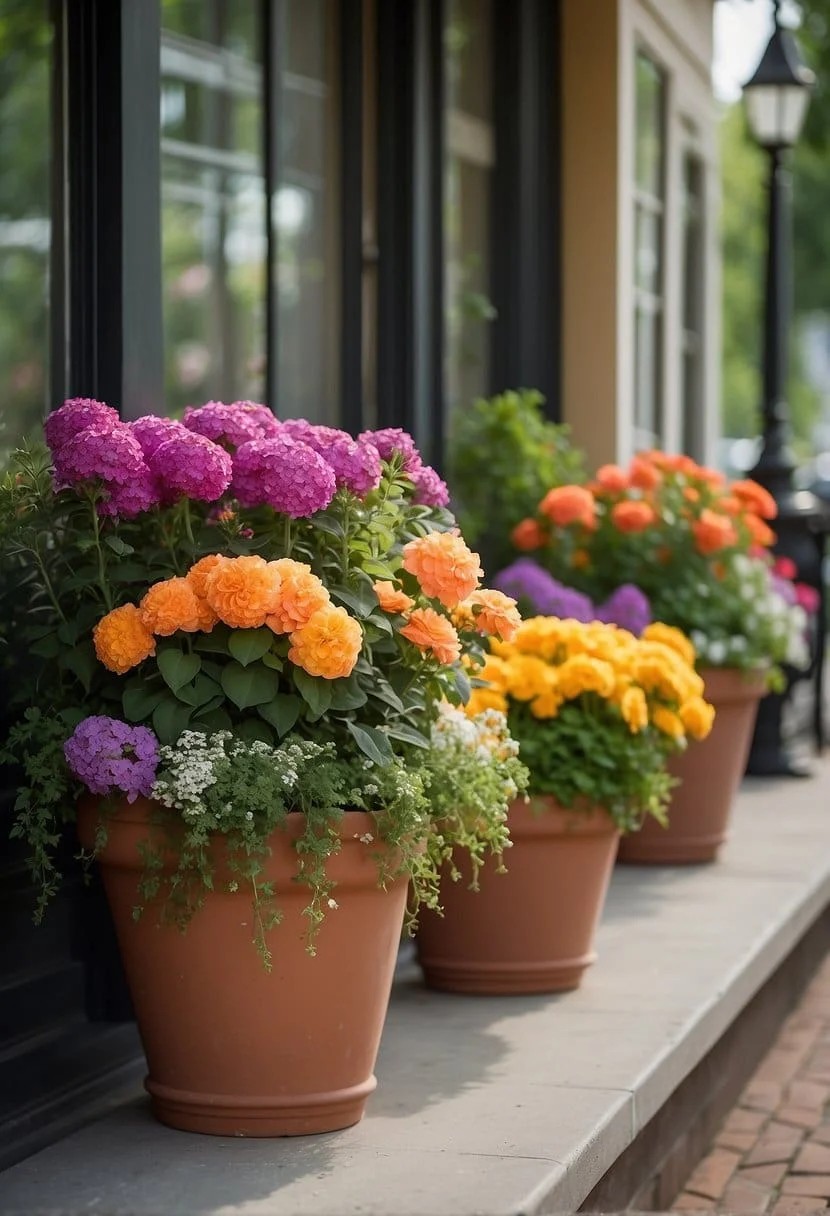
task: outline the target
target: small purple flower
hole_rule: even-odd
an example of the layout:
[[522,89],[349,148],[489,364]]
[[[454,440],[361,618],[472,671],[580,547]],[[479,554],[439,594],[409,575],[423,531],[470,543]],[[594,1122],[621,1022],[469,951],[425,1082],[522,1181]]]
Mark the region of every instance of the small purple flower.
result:
[[449,491],[445,482],[431,466],[422,466],[410,474],[415,490],[413,497],[413,502],[418,505],[425,505],[431,507],[446,507],[449,502]]
[[623,584],[615,590],[605,603],[596,609],[596,619],[602,622],[617,625],[638,636],[651,623],[652,617],[650,602],[640,588],[633,584]]
[[44,424],[45,437],[53,456],[63,448],[75,435],[91,426],[112,428],[120,424],[120,417],[115,409],[95,399],[76,398],[65,401],[61,407],[49,415]]
[[92,793],[106,795],[119,790],[126,795],[128,802],[134,802],[139,795],[150,797],[159,760],[158,740],[150,729],[143,726],[133,726],[106,716],[90,716],[79,724],[64,745],[64,754],[70,770]]
[[376,431],[365,431],[358,437],[359,441],[367,441],[373,444],[378,451],[382,460],[390,461],[396,453],[402,456],[404,472],[411,474],[421,468],[422,462],[420,454],[411,435],[407,432],[399,428],[384,428]]
[[562,584],[530,558],[523,557],[518,559],[498,574],[493,581],[494,588],[520,601],[526,601],[537,614],[575,620],[585,624],[595,619],[594,608],[589,598],[580,592]]
[[163,442],[186,429],[180,423],[168,418],[151,415],[145,415],[127,424],[141,446],[145,459],[149,459]]
[[249,441],[237,450],[233,463],[233,493],[243,507],[270,506],[278,512],[296,518],[307,517],[329,505],[336,490],[335,474],[330,465],[315,451],[305,443],[295,441],[287,435],[281,434],[273,438]]
[[58,486],[77,485],[87,482],[101,482],[108,488],[125,485],[146,475],[147,467],[141,447],[128,425],[120,422],[113,426],[106,423],[86,427],[68,440],[55,456],[55,478]]
[[770,571],[768,578],[771,590],[782,598],[787,604],[792,605],[798,603],[798,595],[796,587],[792,581],[781,577]]
[[232,459],[222,447],[203,436],[182,427],[157,447],[148,460],[150,470],[157,480],[164,498],[171,501],[183,496],[212,503],[220,498],[230,484],[232,473]]
[[186,409],[183,422],[186,428],[217,443],[236,448],[249,441],[275,434],[280,425],[266,407],[250,402],[237,402],[230,404],[212,401],[200,407]]

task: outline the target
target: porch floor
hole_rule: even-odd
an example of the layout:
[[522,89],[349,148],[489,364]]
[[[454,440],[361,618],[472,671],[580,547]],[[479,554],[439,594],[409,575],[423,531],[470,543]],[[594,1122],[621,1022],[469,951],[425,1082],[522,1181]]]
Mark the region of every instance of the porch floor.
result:
[[379,1084],[362,1125],[335,1135],[276,1141],[218,1139],[168,1131],[155,1123],[140,1091],[97,1121],[0,1175],[0,1211],[30,1213],[40,1211],[236,1216],[455,1216],[574,1211],[677,1087],[706,1055],[830,902],[830,762],[824,761],[811,781],[749,781],[739,795],[733,834],[719,865],[696,868],[617,868],[599,937],[599,960],[580,991],[558,997],[482,998],[434,994],[422,988],[415,963],[403,965],[396,983],[377,1070]]

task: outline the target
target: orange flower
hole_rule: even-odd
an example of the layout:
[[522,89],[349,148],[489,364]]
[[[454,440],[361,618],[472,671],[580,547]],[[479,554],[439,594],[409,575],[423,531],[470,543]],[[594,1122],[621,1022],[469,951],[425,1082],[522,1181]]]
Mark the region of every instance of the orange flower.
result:
[[154,638],[142,622],[138,607],[128,604],[114,609],[101,619],[93,630],[93,638],[96,655],[101,663],[111,671],[123,674],[146,658],[155,654],[156,646]]
[[516,601],[497,590],[482,589],[476,592],[458,606],[464,616],[472,619],[472,628],[485,636],[496,636],[505,641],[510,641],[521,624],[521,618],[516,606]]
[[638,533],[644,531],[656,522],[657,516],[653,508],[647,503],[637,500],[626,500],[615,504],[611,512],[611,518],[614,525],[623,533]]
[[278,634],[290,633],[304,626],[315,612],[330,602],[329,593],[320,579],[312,573],[310,566],[284,557],[268,563],[269,567],[278,574],[280,579],[279,604],[275,611],[266,617],[265,624]]
[[571,565],[576,569],[584,569],[590,567],[591,563],[591,558],[589,553],[584,549],[576,549],[571,558]]
[[694,466],[694,475],[701,481],[712,489],[720,489],[725,485],[726,479],[723,474],[716,470],[703,466],[699,466],[691,462]]
[[311,675],[328,679],[344,678],[351,674],[359,657],[363,636],[360,624],[341,607],[327,604],[314,613],[305,625],[291,634],[291,644],[288,656],[291,661]]
[[217,563],[205,580],[206,598],[209,605],[224,623],[234,628],[255,628],[263,625],[267,617],[279,609],[281,583],[280,574],[260,556],[242,556]]
[[202,598],[206,597],[206,581],[210,573],[220,564],[228,560],[225,556],[218,554],[211,554],[202,558],[191,567],[186,576],[196,595]]
[[774,544],[776,540],[776,534],[762,519],[752,512],[748,512],[742,517],[742,521],[748,530],[754,544],[767,548]]
[[539,506],[540,511],[549,518],[556,526],[567,526],[574,523],[579,523],[588,528],[594,527],[596,518],[596,505],[594,497],[586,487],[574,485],[551,488],[542,500]]
[[740,498],[732,494],[727,494],[719,499],[715,505],[716,510],[722,513],[733,517],[738,515],[745,509],[745,505]]
[[377,581],[372,585],[382,610],[391,614],[400,614],[408,612],[415,602],[400,589],[396,588],[392,582],[386,581]]
[[545,542],[546,536],[543,530],[536,520],[527,518],[515,526],[511,533],[511,541],[516,548],[522,551],[532,551],[542,546]]
[[662,482],[662,475],[652,462],[639,455],[632,459],[629,469],[630,481],[632,485],[645,490],[653,490]]
[[747,507],[764,520],[771,520],[777,517],[778,511],[777,505],[771,494],[763,487],[753,480],[747,479],[735,482],[730,486],[731,493],[740,499]]
[[408,543],[403,550],[403,568],[415,576],[424,594],[431,598],[437,598],[446,608],[452,608],[468,597],[478,586],[482,571],[478,554],[471,552],[461,537],[446,533],[433,532]]
[[699,490],[693,487],[685,487],[683,490],[683,496],[689,503],[695,503],[699,501],[700,497]]
[[717,513],[709,509],[703,509],[700,517],[692,526],[696,547],[702,555],[708,555],[735,544],[738,538],[735,528],[729,517]]
[[155,584],[149,588],[140,603],[139,610],[142,622],[151,633],[160,636],[168,636],[179,630],[194,632],[200,629],[200,610],[198,598],[190,582],[185,577],[174,577]]
[[628,488],[629,481],[626,473],[618,464],[605,464],[598,469],[596,475],[596,483],[603,490],[609,492],[621,492]]
[[431,608],[413,610],[406,626],[399,632],[422,651],[431,653],[440,663],[449,664],[456,661],[460,654],[460,644],[458,636],[451,622]]

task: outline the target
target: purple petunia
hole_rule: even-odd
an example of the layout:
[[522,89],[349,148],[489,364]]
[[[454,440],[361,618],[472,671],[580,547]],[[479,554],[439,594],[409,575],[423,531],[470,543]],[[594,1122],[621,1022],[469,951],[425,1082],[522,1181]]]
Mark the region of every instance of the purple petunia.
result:
[[498,574],[493,581],[494,588],[520,601],[525,600],[537,614],[576,620],[582,623],[587,623],[595,619],[593,604],[586,595],[557,581],[552,575],[531,559],[522,557],[518,559]]
[[183,422],[186,428],[217,443],[236,448],[249,441],[276,435],[281,425],[266,407],[252,402],[240,401],[229,404],[212,401],[200,407],[186,409]]
[[335,474],[330,465],[308,445],[281,434],[272,438],[251,441],[238,448],[233,461],[233,492],[243,507],[270,506],[278,512],[294,518],[307,517],[329,505],[336,490]]
[[149,798],[153,786],[159,759],[158,741],[152,731],[147,727],[130,725],[106,716],[90,716],[79,724],[64,745],[64,754],[70,770],[92,793],[106,795],[121,790],[132,803],[140,794]]
[[604,604],[596,608],[596,619],[605,623],[617,625],[638,636],[651,623],[652,617],[650,602],[640,588],[633,584],[623,584],[614,591]]
[[425,505],[431,507],[447,507],[450,497],[447,485],[434,469],[430,466],[422,466],[410,474],[415,490],[413,497],[413,502],[418,505]]
[[150,471],[157,480],[164,499],[173,501],[182,496],[208,502],[218,500],[230,484],[233,469],[231,457],[222,447],[203,436],[182,427],[157,447],[148,460]]
[[95,399],[76,398],[66,400],[62,406],[48,416],[44,424],[44,430],[47,443],[54,457],[75,435],[91,426],[112,428],[120,424],[119,415],[115,409]]
[[411,435],[407,432],[399,428],[384,428],[373,431],[365,431],[358,437],[359,441],[367,441],[373,444],[378,451],[382,460],[390,461],[396,453],[402,456],[404,471],[411,474],[421,468],[422,462],[420,454]]

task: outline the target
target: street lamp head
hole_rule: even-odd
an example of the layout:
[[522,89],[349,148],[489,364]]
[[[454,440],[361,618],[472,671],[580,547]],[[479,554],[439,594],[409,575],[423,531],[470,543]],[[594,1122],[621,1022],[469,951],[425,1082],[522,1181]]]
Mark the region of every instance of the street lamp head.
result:
[[791,32],[778,24],[776,4],[776,26],[756,71],[744,87],[748,121],[755,139],[762,147],[782,149],[792,147],[799,137],[809,103],[810,93],[815,80],[814,74],[803,62],[795,39]]

